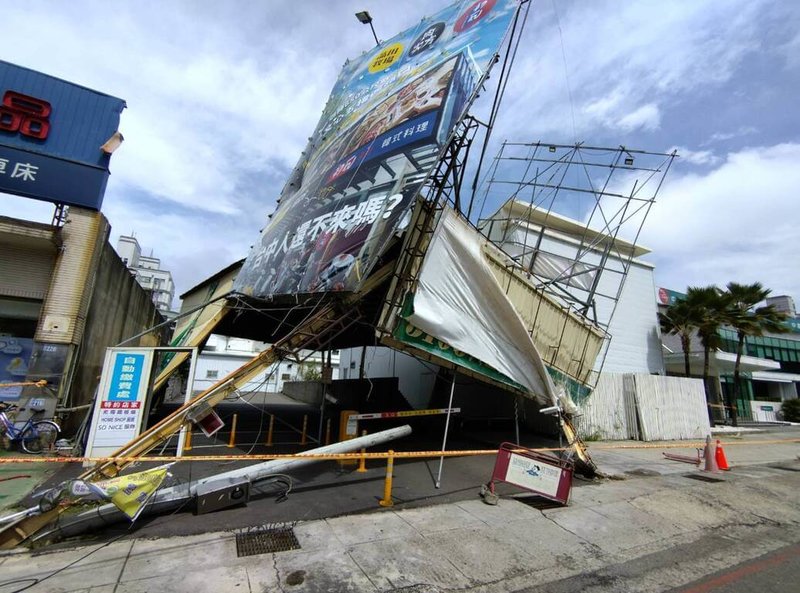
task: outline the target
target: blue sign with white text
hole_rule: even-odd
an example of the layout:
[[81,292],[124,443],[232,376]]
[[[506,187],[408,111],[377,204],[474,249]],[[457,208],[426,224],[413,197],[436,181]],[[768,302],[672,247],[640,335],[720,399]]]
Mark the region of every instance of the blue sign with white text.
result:
[[136,401],[140,386],[143,372],[145,356],[143,354],[127,353],[117,353],[116,355],[107,398],[107,401]]
[[94,209],[100,208],[107,181],[110,154],[101,148],[117,133],[121,112],[126,106],[123,100],[50,76],[0,60],[0,191],[32,198]]
[[103,168],[74,163],[51,157],[24,151],[0,145],[0,191],[41,200],[45,196],[53,196],[52,201],[99,211],[109,175],[108,171]]

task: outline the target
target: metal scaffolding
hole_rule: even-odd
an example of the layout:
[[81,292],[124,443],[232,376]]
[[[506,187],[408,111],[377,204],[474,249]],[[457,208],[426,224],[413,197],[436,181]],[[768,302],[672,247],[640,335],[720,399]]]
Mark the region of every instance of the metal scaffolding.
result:
[[528,143],[504,142],[494,160],[484,184],[479,217],[491,206],[501,204],[495,213],[479,220],[478,227],[490,240],[507,254],[517,271],[525,274],[536,287],[607,334],[632,263],[649,250],[638,244],[643,226],[676,154],[651,152],[623,147],[595,147],[580,143],[569,145],[542,142]]

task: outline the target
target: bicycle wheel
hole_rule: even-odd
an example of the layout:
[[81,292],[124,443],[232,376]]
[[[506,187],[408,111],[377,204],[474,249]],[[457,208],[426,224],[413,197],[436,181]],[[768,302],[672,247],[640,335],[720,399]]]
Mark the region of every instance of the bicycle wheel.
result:
[[24,431],[21,437],[21,446],[26,452],[35,454],[50,449],[57,439],[59,431],[58,425],[51,421],[39,421]]

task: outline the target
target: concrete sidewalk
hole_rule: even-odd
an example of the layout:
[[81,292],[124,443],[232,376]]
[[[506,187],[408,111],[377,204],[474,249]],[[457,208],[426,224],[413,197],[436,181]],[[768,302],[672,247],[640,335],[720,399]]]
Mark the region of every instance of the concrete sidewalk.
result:
[[[692,479],[703,475],[690,465],[660,461],[662,448],[602,449],[595,443],[592,453],[605,471],[634,472],[624,481],[609,480],[574,488],[569,507],[552,508],[537,497],[502,497],[498,506],[487,506],[474,494],[466,500],[439,505],[380,511],[298,523],[293,527],[300,549],[238,558],[234,532],[226,531],[189,536],[146,539],[127,534],[104,544],[40,553],[14,553],[0,556],[0,593],[15,591],[40,579],[45,579],[25,591],[55,592],[234,591],[386,591],[433,592],[457,589],[467,591],[514,591],[537,586],[544,590],[582,574],[598,574],[598,584],[608,568],[625,566],[626,585],[606,590],[655,591],[680,586],[708,573],[800,541],[800,467],[797,443],[730,447],[726,450],[734,470],[710,477],[720,480],[711,483]],[[648,569],[640,574],[628,567],[636,559],[644,559]],[[678,563],[665,555],[672,549],[686,550]],[[638,477],[635,470],[648,468],[663,475]],[[764,434],[753,438],[764,441],[776,435]]]

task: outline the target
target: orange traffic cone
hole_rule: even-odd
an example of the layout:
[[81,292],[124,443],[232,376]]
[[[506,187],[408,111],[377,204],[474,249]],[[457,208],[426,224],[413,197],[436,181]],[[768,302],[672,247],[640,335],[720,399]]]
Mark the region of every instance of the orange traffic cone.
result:
[[729,470],[730,467],[727,461],[721,442],[717,439],[716,446],[716,452],[715,456],[717,464],[720,470]]

